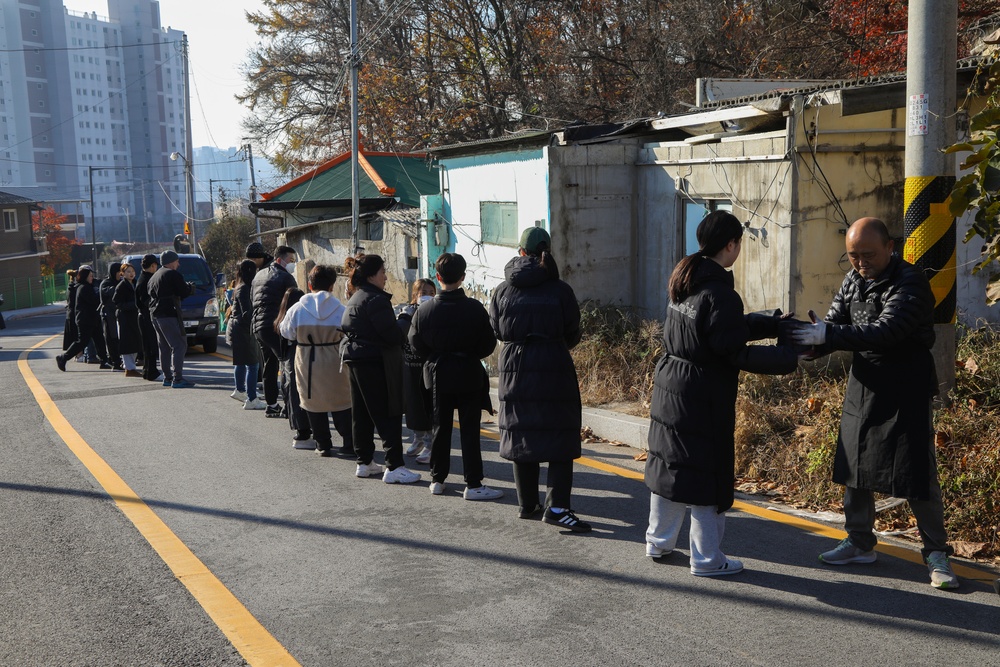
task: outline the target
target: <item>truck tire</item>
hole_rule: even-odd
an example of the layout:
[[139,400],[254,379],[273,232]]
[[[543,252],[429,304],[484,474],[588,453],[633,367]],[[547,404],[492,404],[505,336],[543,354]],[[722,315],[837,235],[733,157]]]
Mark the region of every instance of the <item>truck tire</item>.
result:
[[219,337],[215,336],[210,338],[204,339],[203,338],[201,342],[204,352],[209,354],[217,352],[218,342],[218,338]]

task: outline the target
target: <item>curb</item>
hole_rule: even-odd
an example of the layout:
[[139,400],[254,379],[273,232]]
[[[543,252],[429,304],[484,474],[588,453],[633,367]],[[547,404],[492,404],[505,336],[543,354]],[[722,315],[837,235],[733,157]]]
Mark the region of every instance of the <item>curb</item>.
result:
[[5,321],[14,321],[31,317],[64,313],[66,308],[65,304],[50,304],[52,305],[25,309],[20,309],[2,313]]

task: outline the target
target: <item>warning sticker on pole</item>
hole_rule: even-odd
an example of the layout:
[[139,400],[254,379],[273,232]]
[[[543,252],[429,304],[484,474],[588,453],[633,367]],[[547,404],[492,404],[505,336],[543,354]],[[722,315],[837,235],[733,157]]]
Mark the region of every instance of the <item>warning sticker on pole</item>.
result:
[[928,94],[916,94],[909,97],[908,111],[907,116],[907,136],[928,135]]

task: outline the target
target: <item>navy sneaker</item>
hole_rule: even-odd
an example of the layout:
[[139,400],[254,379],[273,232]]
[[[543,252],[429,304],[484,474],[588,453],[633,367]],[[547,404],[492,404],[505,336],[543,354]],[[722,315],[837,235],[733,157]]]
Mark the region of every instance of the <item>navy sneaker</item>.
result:
[[167,387],[168,387],[172,386],[173,380],[170,378],[165,378],[162,383],[162,386]]
[[550,509],[546,509],[543,515],[543,522],[561,527],[577,533],[586,533],[591,531],[591,525],[581,520],[570,510],[565,510],[559,513],[555,513]]
[[195,386],[194,382],[190,382],[182,379],[183,380],[176,380],[171,384],[172,388],[190,388]]

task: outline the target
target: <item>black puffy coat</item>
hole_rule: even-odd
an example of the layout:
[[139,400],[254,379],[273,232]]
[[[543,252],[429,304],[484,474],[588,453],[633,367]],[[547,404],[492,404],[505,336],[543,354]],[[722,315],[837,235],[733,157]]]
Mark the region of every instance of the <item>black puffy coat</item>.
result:
[[120,280],[116,277],[109,276],[99,283],[100,307],[102,316],[106,318],[115,318],[117,314],[117,310],[113,301],[116,288]]
[[232,308],[228,326],[229,328],[228,335],[230,342],[232,354],[232,364],[237,365],[255,365],[260,363],[260,354],[257,342],[251,330],[254,315],[252,306],[251,291],[251,286],[242,283],[235,288],[232,297]]
[[499,425],[501,436],[500,455],[516,462],[568,462],[581,456],[581,401],[575,367],[569,350],[580,341],[580,309],[572,288],[561,280],[553,279],[535,257],[514,257],[505,267],[505,280],[493,293],[489,311],[490,321],[498,339],[504,343],[499,356]]
[[402,348],[404,334],[397,323],[391,302],[392,295],[368,282],[357,287],[355,292],[345,305],[346,311],[343,318],[341,327],[344,332],[346,339],[342,347],[345,362],[382,360],[385,348],[399,348],[401,374]]
[[409,332],[409,344],[416,352],[426,358],[424,365],[424,385],[436,392],[464,394],[479,401],[484,389],[488,389],[488,379],[480,360],[491,354],[496,347],[497,341],[486,310],[480,302],[466,296],[462,288],[439,293],[416,309]]
[[161,318],[182,318],[182,300],[193,293],[193,285],[184,281],[183,276],[180,271],[162,266],[152,275],[147,285],[150,302],[150,311],[152,319]]
[[139,312],[136,297],[135,288],[132,282],[122,279],[116,286],[113,295],[112,300],[117,312],[117,330],[119,343],[118,348],[119,354],[138,354],[142,349],[142,340],[139,325]]
[[75,307],[74,315],[78,331],[89,331],[100,327],[101,319],[99,309],[101,305],[99,295],[91,282],[83,282],[78,284],[76,288]]
[[263,330],[274,332],[274,322],[278,315],[281,302],[288,288],[297,287],[296,279],[280,265],[272,263],[256,273],[251,285],[251,294],[253,311],[252,330],[255,334]]
[[844,401],[833,475],[834,482],[854,488],[862,488],[902,498],[927,500],[936,471],[933,444],[931,401],[938,388],[931,348],[935,339],[933,324],[934,295],[922,271],[894,255],[884,272],[870,284],[854,270],[848,273],[827,314],[827,341],[820,351],[844,350],[853,351],[853,361]]
[[664,355],[657,364],[650,410],[649,449],[645,472],[646,485],[654,493],[675,502],[706,506],[715,505],[720,513],[731,507],[734,499],[734,434],[739,370],[758,373],[781,374],[794,372],[798,360],[796,352],[788,347],[747,345],[748,341],[777,336],[777,316],[745,315],[742,300],[734,289],[733,275],[712,259],[703,259],[695,271],[690,296],[680,303],[670,302],[664,327]]

